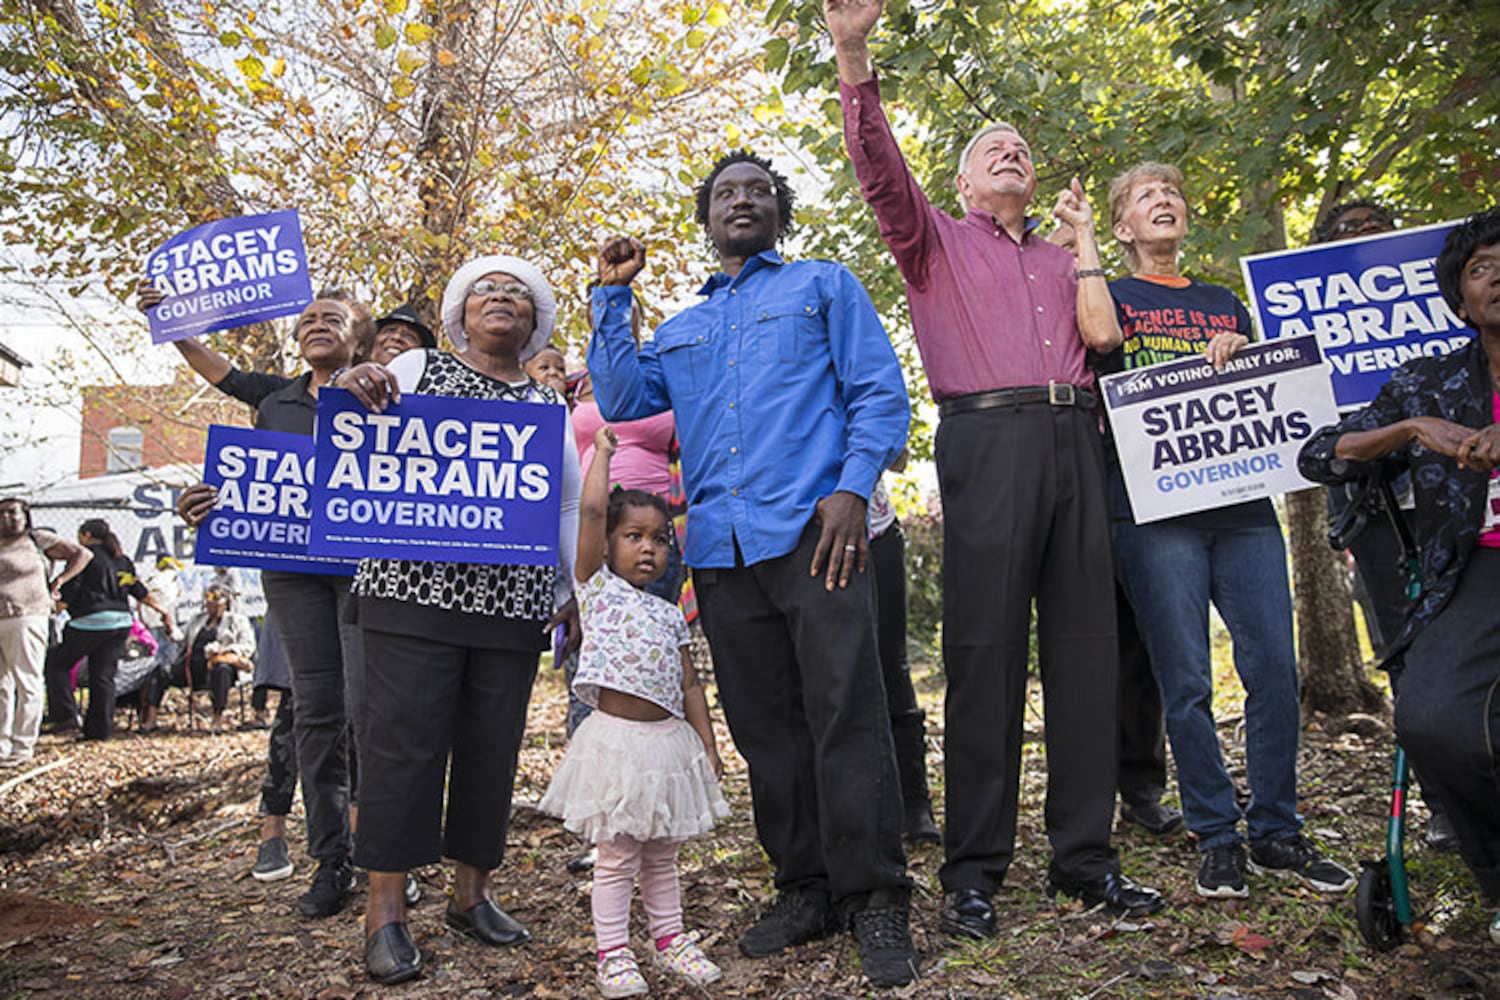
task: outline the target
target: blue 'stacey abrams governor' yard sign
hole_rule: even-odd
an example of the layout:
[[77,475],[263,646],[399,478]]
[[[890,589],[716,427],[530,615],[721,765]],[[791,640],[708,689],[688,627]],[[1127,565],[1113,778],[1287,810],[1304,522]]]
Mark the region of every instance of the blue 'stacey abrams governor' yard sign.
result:
[[209,427],[203,480],[219,489],[219,504],[198,529],[194,562],[204,565],[233,566],[319,574],[352,575],[356,562],[308,555],[314,441],[309,436],[215,425]]
[[311,552],[322,554],[475,563],[553,565],[557,562],[565,410],[556,405],[403,394],[399,405],[371,414],[349,392],[324,388],[319,394]]
[[1437,286],[1432,265],[1453,222],[1241,258],[1241,265],[1255,322],[1265,340],[1315,334],[1329,364],[1338,408],[1348,410],[1372,401],[1395,367],[1414,357],[1446,353],[1465,345],[1474,333],[1448,309]]
[[1296,454],[1307,437],[1337,417],[1326,369],[1315,336],[1247,345],[1218,372],[1204,357],[1186,358],[1108,376],[1100,380],[1136,523],[1146,523],[1181,514],[1267,497],[1311,485],[1296,470]]
[[300,312],[312,301],[312,291],[298,214],[293,210],[231,218],[208,223],[175,236],[146,259],[145,277],[167,298],[146,312],[153,341],[160,344],[219,330],[236,328]]

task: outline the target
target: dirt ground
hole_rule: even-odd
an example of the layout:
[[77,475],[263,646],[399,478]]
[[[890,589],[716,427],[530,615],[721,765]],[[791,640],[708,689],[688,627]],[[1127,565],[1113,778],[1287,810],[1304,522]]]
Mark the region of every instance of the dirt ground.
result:
[[[310,875],[298,809],[290,832],[299,871],[288,881],[265,886],[249,878],[257,843],[256,805],[265,749],[264,732],[190,733],[179,710],[179,733],[123,737],[102,746],[44,738],[33,769],[0,773],[0,998],[368,997],[372,998],[594,997],[587,876],[569,875],[564,864],[581,846],[555,822],[531,810],[563,748],[564,695],[556,675],[545,671],[534,696],[506,862],[494,878],[497,900],[534,933],[531,945],[515,951],[489,950],[443,927],[448,871],[438,866],[419,873],[425,893],[410,922],[427,964],[424,979],[383,989],[365,979],[360,958],[361,892],[344,915],[317,922],[299,919],[291,907]],[[767,960],[741,959],[733,943],[770,897],[770,871],[754,837],[746,776],[721,726],[733,815],[710,836],[685,846],[681,863],[687,917],[726,976],[706,994],[779,1000],[827,1000],[878,995],[924,998],[1071,997],[1264,997],[1317,998],[1500,997],[1500,953],[1484,936],[1488,918],[1457,860],[1425,850],[1418,835],[1407,853],[1422,927],[1415,940],[1383,955],[1368,951],[1357,932],[1352,894],[1330,900],[1286,882],[1252,878],[1251,900],[1207,902],[1191,893],[1197,854],[1185,834],[1160,840],[1121,827],[1117,839],[1126,872],[1168,894],[1170,908],[1146,921],[1115,920],[1042,895],[1048,853],[1041,826],[1045,773],[1039,710],[1029,713],[1019,853],[997,901],[1001,931],[993,942],[956,946],[936,932],[938,848],[913,852],[914,936],[922,957],[922,978],[905,989],[875,991],[861,978],[852,938],[842,936]],[[1304,732],[1301,804],[1310,834],[1346,865],[1381,854],[1391,743],[1385,720],[1360,716],[1350,720],[1313,719]],[[920,685],[929,708],[929,766],[941,801],[941,679],[927,676]],[[1243,785],[1242,730],[1229,718],[1220,731]],[[706,996],[648,973],[656,997]]]

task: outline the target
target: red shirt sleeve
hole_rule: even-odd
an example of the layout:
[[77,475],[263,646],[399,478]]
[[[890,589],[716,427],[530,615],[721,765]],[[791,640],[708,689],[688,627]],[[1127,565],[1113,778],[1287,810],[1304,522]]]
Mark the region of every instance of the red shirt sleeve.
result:
[[855,87],[840,82],[840,98],[843,110],[845,144],[864,197],[875,213],[881,236],[892,251],[904,278],[915,288],[925,288],[928,260],[936,250],[939,237],[935,216],[937,211],[929,202],[906,163],[884,113],[879,94],[877,77]]

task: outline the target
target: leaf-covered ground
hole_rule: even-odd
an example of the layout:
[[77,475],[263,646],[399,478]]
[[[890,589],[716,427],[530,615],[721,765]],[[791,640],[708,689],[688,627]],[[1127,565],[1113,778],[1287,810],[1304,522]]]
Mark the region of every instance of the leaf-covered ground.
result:
[[[301,853],[300,813],[291,823],[298,875],[268,887],[249,878],[257,837],[256,803],[266,741],[263,732],[210,735],[200,731],[124,737],[103,746],[44,739],[35,766],[56,765],[0,793],[0,998],[305,997],[594,997],[587,878],[565,872],[580,845],[554,822],[522,806],[514,819],[506,862],[494,881],[499,902],[530,927],[535,940],[520,951],[492,951],[444,929],[447,871],[438,866],[420,873],[425,893],[410,922],[429,971],[413,985],[382,989],[365,980],[359,956],[362,893],[339,918],[305,922],[291,909],[311,870]],[[1040,820],[1045,781],[1039,712],[1030,713],[1019,856],[997,901],[1002,931],[992,943],[956,947],[936,933],[938,848],[914,852],[914,936],[922,955],[923,977],[910,987],[882,992],[893,997],[1243,997],[1344,998],[1500,996],[1500,950],[1487,944],[1484,911],[1457,861],[1413,845],[1408,854],[1423,928],[1413,942],[1382,956],[1365,949],[1356,928],[1352,895],[1329,900],[1289,883],[1253,878],[1251,900],[1204,902],[1191,893],[1197,854],[1185,835],[1158,840],[1122,827],[1118,840],[1127,873],[1168,893],[1171,907],[1148,921],[1122,921],[1049,900],[1040,891],[1048,857]],[[769,896],[769,869],[754,839],[744,767],[728,753],[732,817],[713,834],[684,848],[682,867],[688,922],[704,932],[706,949],[726,970],[710,995],[786,1000],[880,995],[861,979],[851,938],[840,937],[765,961],[742,960],[733,943]],[[1345,864],[1379,856],[1391,739],[1382,719],[1312,720],[1303,736],[1302,807],[1312,835]],[[536,801],[562,749],[564,698],[557,676],[545,672],[536,690],[517,794],[521,801]],[[1220,732],[1243,783],[1240,729],[1228,718]],[[921,684],[931,723],[939,720],[940,681],[929,677]],[[650,974],[656,997],[704,995]],[[931,724],[929,765],[939,792],[941,732]],[[22,775],[0,771],[0,787]]]

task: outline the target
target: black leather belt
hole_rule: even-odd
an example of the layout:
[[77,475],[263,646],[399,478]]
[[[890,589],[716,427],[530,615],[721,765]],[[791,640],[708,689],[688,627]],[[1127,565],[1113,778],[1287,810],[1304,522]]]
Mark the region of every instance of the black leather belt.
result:
[[1031,386],[1000,389],[949,398],[939,403],[940,416],[946,417],[961,413],[996,408],[1043,403],[1055,406],[1068,406],[1093,410],[1097,401],[1094,392],[1076,387],[1071,384],[1052,382],[1045,386]]

